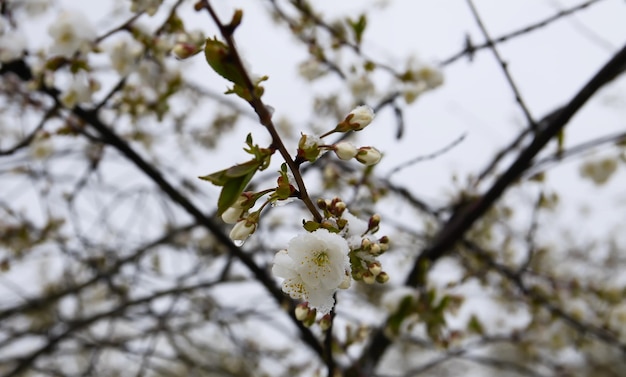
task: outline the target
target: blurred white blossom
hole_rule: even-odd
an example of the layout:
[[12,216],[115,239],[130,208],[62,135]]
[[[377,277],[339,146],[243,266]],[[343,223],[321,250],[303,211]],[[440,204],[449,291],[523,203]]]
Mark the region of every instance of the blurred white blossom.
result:
[[125,76],[134,71],[137,67],[138,58],[140,57],[143,52],[143,46],[138,42],[134,40],[119,40],[110,48],[109,55],[113,67],[120,75]]
[[130,10],[133,12],[144,12],[151,16],[153,16],[158,10],[163,0],[131,0],[131,5]]
[[96,32],[88,18],[82,14],[77,12],[65,11],[58,16],[49,27],[48,31],[54,42],[50,49],[50,54],[64,56],[70,58],[77,52],[85,53],[90,50],[90,44],[96,37]]
[[18,31],[8,31],[8,32],[0,34],[0,63],[5,62],[17,59],[21,57],[23,52],[26,48],[26,40],[23,34]]

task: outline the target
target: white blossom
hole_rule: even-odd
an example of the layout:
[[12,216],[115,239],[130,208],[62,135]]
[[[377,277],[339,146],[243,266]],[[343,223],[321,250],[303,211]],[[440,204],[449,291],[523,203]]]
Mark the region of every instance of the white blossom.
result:
[[310,59],[303,62],[299,65],[299,74],[307,80],[312,81],[326,74],[326,71],[317,59]]
[[375,94],[375,87],[373,83],[368,75],[361,75],[363,76],[356,77],[349,81],[350,89],[356,101],[364,101],[368,97]]
[[92,99],[92,94],[99,89],[98,85],[94,82],[90,82],[88,78],[83,74],[77,74],[72,79],[72,81],[67,90],[64,91],[60,99],[64,106],[68,108],[72,108],[79,104],[90,102]]
[[347,239],[348,243],[351,248],[359,248],[361,245],[363,237],[362,236],[368,229],[368,223],[365,221],[353,215],[350,211],[346,209],[343,213],[341,217],[347,221],[347,224],[343,231],[343,236]]
[[282,284],[282,290],[293,298],[307,300],[310,306],[323,313],[328,313],[332,308],[334,304],[333,296],[337,289],[349,287],[350,266],[348,257],[349,247],[345,239],[324,229],[320,229],[312,233],[308,233],[297,236],[289,242],[287,250],[281,250],[275,256],[272,271],[274,275],[285,279]]
[[136,13],[139,12],[146,12],[149,16],[153,16],[158,10],[163,0],[132,0],[131,3],[131,8],[130,6],[131,11]]
[[109,55],[113,67],[120,75],[125,76],[134,71],[138,65],[138,59],[143,52],[143,46],[135,40],[119,40],[110,48]]
[[16,31],[10,31],[5,34],[0,35],[0,63],[18,59],[22,56],[23,52],[26,48],[26,40],[23,34]]
[[90,48],[90,44],[96,37],[96,32],[89,20],[83,14],[76,12],[72,12],[66,11],[61,14],[51,25],[48,30],[50,35],[54,40],[54,44],[50,48],[50,54],[61,55],[70,58],[77,52],[86,53]]

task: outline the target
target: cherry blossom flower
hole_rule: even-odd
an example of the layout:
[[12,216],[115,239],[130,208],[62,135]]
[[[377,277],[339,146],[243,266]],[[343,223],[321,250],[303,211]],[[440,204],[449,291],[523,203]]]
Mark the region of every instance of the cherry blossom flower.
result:
[[287,250],[281,250],[275,256],[272,272],[275,276],[284,278],[282,285],[282,290],[293,298],[307,300],[310,306],[323,313],[329,313],[335,302],[333,296],[337,289],[344,289],[349,287],[350,266],[348,257],[349,247],[345,239],[324,229],[320,229],[314,232],[303,234],[294,238],[289,242]]
[[3,34],[0,30],[0,63],[6,62],[20,58],[26,48],[26,40],[23,34],[19,32],[15,31],[10,31]]
[[96,38],[96,32],[92,26],[88,18],[80,13],[66,11],[57,18],[48,29],[50,36],[54,39],[54,43],[50,49],[50,54],[61,55],[70,58],[78,51],[84,53],[89,50],[91,41]]
[[131,5],[131,12],[146,12],[149,16],[153,16],[158,10],[163,0],[132,0]]

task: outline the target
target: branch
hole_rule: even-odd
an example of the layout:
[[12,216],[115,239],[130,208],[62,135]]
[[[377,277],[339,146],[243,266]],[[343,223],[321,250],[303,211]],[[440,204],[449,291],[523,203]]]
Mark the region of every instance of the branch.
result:
[[555,21],[598,3],[603,0],[589,0],[571,8],[563,10],[543,20],[513,32],[501,36],[492,40],[491,43],[488,41],[479,45],[475,45],[468,43],[465,49],[439,63],[440,66],[445,66],[455,62],[466,55],[471,59],[475,52],[481,50],[488,48],[492,45],[500,44],[522,35],[527,34],[541,28],[549,25]]
[[524,114],[531,129],[536,130],[537,126],[535,121],[523,99],[508,69],[508,64],[503,59],[499,53],[480,16],[472,0],[467,0],[468,4],[475,19],[482,33],[500,66],[514,94],[515,98]]
[[[267,272],[256,264],[252,257],[235,245],[216,223],[205,214],[167,180],[158,169],[144,159],[124,140],[119,136],[107,125],[100,120],[97,111],[84,109],[77,106],[71,110],[73,114],[95,129],[102,137],[104,142],[113,147],[135,165],[155,183],[173,201],[180,206],[200,224],[206,228],[215,236],[216,240],[243,263],[279,304],[287,303],[289,307],[293,309],[295,305],[293,301],[284,296],[271,277]],[[304,327],[302,323],[296,319],[293,310],[288,310],[288,315],[299,329],[302,340],[318,355],[323,356],[323,351],[318,341],[308,328]],[[31,69],[23,60],[18,60],[3,65],[0,69],[0,75],[7,73],[14,73],[24,81],[30,81],[33,77]],[[42,86],[39,90],[52,98],[58,106],[63,107],[58,98],[59,89]]]
[[300,198],[311,213],[317,222],[321,222],[323,219],[317,208],[309,196],[297,163],[292,158],[284,144],[271,118],[271,113],[260,97],[256,95],[255,86],[250,77],[239,55],[233,36],[234,30],[236,26],[223,24],[210,4],[208,0],[201,0],[199,3],[201,7],[207,10],[215,23],[218,27],[229,48],[233,63],[242,75],[244,81],[245,87],[250,93],[251,99],[249,103],[258,115],[260,123],[268,130],[272,138],[272,146],[278,150],[291,171],[298,187]]
[[[420,254],[406,280],[405,285],[415,287],[423,287],[426,282],[426,275],[430,267],[450,249],[455,244],[460,241],[465,233],[500,197],[508,187],[515,183],[531,165],[534,158],[542,149],[569,121],[582,107],[594,93],[626,70],[626,45],[612,57],[566,105],[549,114],[538,123],[540,130],[535,136],[534,140],[523,150],[505,173],[501,175],[487,192],[467,206],[463,206],[453,214],[434,239],[428,248]],[[373,334],[369,347],[363,353],[358,362],[351,366],[351,371],[357,375],[369,375],[376,367],[391,342],[384,334],[385,323]]]
[[421,253],[407,279],[406,284],[412,286],[422,286],[425,282],[425,276],[428,266],[443,256],[463,235],[500,197],[508,187],[518,180],[531,165],[534,158],[552,138],[556,136],[591,97],[598,90],[621,74],[626,68],[626,46],[624,46],[599,72],[564,106],[551,113],[538,123],[540,130],[536,135],[532,142],[521,152],[518,157],[485,194],[453,215],[436,237],[430,246]]

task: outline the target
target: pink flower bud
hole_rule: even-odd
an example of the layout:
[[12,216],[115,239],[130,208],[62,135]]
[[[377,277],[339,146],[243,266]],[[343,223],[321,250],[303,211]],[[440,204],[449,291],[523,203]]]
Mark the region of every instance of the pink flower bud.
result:
[[178,59],[186,59],[194,55],[199,52],[199,48],[196,46],[192,44],[186,43],[181,43],[183,42],[179,43],[178,43],[173,47],[172,52]]

